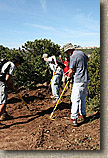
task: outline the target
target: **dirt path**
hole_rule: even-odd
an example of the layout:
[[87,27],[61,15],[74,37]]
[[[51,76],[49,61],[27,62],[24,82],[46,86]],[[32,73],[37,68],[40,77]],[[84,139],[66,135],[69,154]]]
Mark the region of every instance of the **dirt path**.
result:
[[55,105],[53,104],[52,103],[52,99],[50,98],[51,94],[51,92],[48,93],[48,90],[46,90],[46,87],[42,86],[32,90],[22,90],[20,93],[23,98],[27,103],[31,111],[28,111],[25,106],[15,93],[11,93],[8,98],[9,102],[8,106],[7,107],[8,114],[10,114],[14,118],[6,121],[2,121],[0,125],[0,150],[100,150],[100,113],[98,112],[92,115],[88,114],[88,122],[84,124],[80,122],[79,121],[78,127],[73,127],[69,124],[66,123],[66,120],[70,119],[70,109],[71,107],[70,98],[68,94],[70,94],[69,90],[67,91],[59,105],[54,113],[53,118],[56,120],[51,120],[50,117],[51,112],[52,112]]

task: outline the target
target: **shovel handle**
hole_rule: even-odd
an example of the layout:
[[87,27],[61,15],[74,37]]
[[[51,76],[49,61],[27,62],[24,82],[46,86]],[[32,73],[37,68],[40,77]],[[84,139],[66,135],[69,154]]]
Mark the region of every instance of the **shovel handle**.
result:
[[51,119],[53,115],[55,110],[56,110],[58,104],[61,98],[62,97],[65,90],[69,82],[68,80],[67,82],[62,92],[62,93],[59,98],[54,108],[52,113],[51,113],[50,117]]
[[24,104],[24,106],[25,104],[27,108],[30,112],[29,106],[28,108],[27,104],[18,92],[13,85],[14,90],[17,94],[20,99],[21,99]]
[[57,66],[53,75],[50,82],[49,87],[50,87],[52,81],[55,75],[56,71],[58,67],[59,66]]

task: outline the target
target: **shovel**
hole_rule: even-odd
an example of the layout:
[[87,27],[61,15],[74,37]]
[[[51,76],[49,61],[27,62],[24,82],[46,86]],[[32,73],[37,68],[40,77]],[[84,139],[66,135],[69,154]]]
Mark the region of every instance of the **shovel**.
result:
[[28,106],[27,104],[18,92],[15,88],[14,86],[14,89],[18,96],[22,101],[28,110],[31,111]]
[[50,116],[50,119],[55,120],[53,119],[52,118],[52,117],[54,113],[54,112],[56,109],[59,103],[59,102],[63,95],[67,86],[69,83],[69,82],[68,80],[59,98],[53,110],[53,111]]
[[59,67],[57,66],[54,73],[50,82],[49,87],[50,87],[52,81],[55,75],[57,68]]

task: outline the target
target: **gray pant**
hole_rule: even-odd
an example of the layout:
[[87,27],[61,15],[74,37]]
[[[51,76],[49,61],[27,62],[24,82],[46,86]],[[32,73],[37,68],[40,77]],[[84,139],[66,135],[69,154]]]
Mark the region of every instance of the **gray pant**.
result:
[[62,79],[63,72],[62,69],[60,74],[55,74],[55,76],[54,76],[52,81],[51,84],[52,92],[53,96],[57,99],[59,98],[59,92],[60,86],[60,82]]
[[[73,85],[71,97],[72,104],[71,109],[71,119],[76,119],[78,116],[79,108],[80,108],[81,114],[82,115],[86,115],[86,101],[87,91],[88,85],[88,81],[84,83],[74,83]],[[81,107],[79,107],[80,105]]]
[[6,86],[4,82],[0,81],[0,105],[3,104],[5,104],[7,101],[7,95],[8,97],[6,90]]

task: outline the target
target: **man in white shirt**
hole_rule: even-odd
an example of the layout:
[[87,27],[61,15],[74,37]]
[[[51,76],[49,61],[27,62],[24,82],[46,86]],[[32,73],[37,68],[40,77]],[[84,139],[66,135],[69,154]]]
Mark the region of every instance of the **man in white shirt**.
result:
[[9,115],[8,115],[6,111],[7,99],[8,95],[7,94],[6,88],[6,84],[12,85],[11,86],[13,90],[14,88],[12,80],[12,76],[14,72],[16,67],[17,67],[23,62],[23,58],[19,56],[16,56],[13,60],[13,62],[9,61],[8,61],[2,66],[0,74],[0,120],[4,120],[4,119],[8,118]]
[[53,103],[56,103],[59,98],[59,93],[60,85],[61,79],[62,81],[63,70],[59,65],[58,67],[57,61],[55,56],[48,57],[48,54],[43,54],[43,58],[45,62],[46,61],[48,64],[50,68],[53,72],[53,75],[55,72],[55,74],[51,82],[51,86],[52,92],[54,99]]

